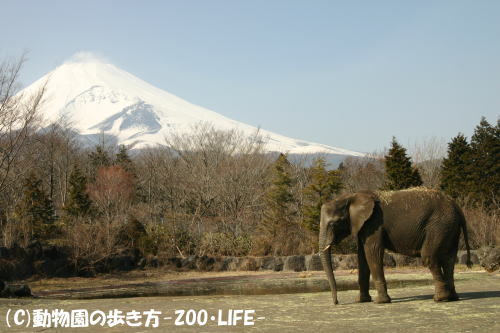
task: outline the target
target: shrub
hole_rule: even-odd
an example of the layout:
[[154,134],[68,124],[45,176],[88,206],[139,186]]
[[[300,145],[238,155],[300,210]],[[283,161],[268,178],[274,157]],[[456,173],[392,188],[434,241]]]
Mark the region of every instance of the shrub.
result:
[[251,239],[245,235],[235,237],[234,235],[227,233],[207,232],[202,236],[198,253],[200,255],[223,256],[245,256],[249,254],[253,244]]

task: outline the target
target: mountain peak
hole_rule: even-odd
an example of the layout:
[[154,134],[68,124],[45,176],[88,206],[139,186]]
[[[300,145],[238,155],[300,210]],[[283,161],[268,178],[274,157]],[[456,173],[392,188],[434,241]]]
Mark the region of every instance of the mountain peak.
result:
[[237,130],[246,136],[254,136],[258,131],[267,143],[265,149],[270,152],[280,152],[294,154],[333,154],[345,156],[364,156],[364,154],[347,150],[290,138],[230,119],[218,113],[190,103],[174,95],[156,87],[113,65],[103,57],[87,52],[78,52],[63,64],[25,89],[28,93],[35,91],[47,82],[46,102],[41,110],[48,121],[55,121],[61,118],[68,119],[79,132],[88,139],[104,134],[115,137],[118,143],[133,146],[138,148],[165,144],[165,137],[173,133],[188,135],[201,123],[208,123],[216,130]]
[[107,64],[111,64],[111,62],[106,58],[105,57],[92,52],[85,51],[81,51],[74,54],[68,59],[63,63],[66,64],[79,64],[94,63]]

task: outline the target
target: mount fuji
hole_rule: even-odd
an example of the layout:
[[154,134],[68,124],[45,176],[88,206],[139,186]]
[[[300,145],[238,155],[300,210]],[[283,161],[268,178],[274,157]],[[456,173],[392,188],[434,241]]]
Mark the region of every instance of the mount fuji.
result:
[[330,155],[362,157],[364,154],[348,150],[291,138],[254,127],[228,118],[215,112],[190,103],[174,95],[156,87],[105,61],[88,56],[70,59],[20,92],[28,94],[33,93],[46,83],[45,101],[41,109],[44,119],[51,122],[62,118],[69,119],[73,127],[84,137],[95,138],[103,134],[116,138],[116,142],[136,149],[151,146],[165,145],[165,137],[171,134],[189,135],[195,126],[206,122],[218,130],[236,130],[246,136],[255,136],[258,130],[265,142],[265,151],[293,154],[326,154]]

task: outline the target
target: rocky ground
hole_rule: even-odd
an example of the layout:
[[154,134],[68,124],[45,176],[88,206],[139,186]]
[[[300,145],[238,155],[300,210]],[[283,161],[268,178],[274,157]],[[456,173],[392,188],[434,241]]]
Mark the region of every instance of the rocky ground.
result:
[[[463,300],[447,303],[435,303],[432,299],[433,286],[428,284],[412,284],[411,281],[424,281],[429,279],[429,273],[424,270],[413,270],[408,273],[402,272],[388,272],[387,276],[389,280],[394,280],[396,276],[403,276],[408,283],[403,288],[391,287],[389,293],[393,299],[393,304],[353,303],[357,290],[348,290],[339,292],[340,305],[333,307],[329,292],[291,293],[286,294],[254,295],[159,297],[144,297],[105,299],[68,299],[64,300],[43,298],[31,299],[0,299],[0,332],[30,332],[34,331],[53,332],[225,332],[252,331],[279,332],[291,331],[318,332],[334,331],[343,332],[500,332],[500,274],[465,270],[457,274],[457,289]],[[87,309],[90,313],[98,309],[107,312],[113,309],[121,310],[125,313],[134,310],[141,312],[154,309],[162,312],[156,329],[146,328],[143,321],[141,327],[134,328],[125,325],[84,328],[41,328],[25,327],[7,328],[6,315],[10,308],[10,324],[16,310],[23,309],[31,313],[36,309],[47,309],[49,312],[58,309],[69,311],[77,309]],[[183,316],[184,325],[175,326],[176,310],[188,310],[193,309],[192,313],[203,316],[205,309],[208,315],[207,323],[202,326],[196,325],[188,326],[186,315]],[[229,310],[255,310],[255,312],[246,314],[253,317],[253,326],[244,326],[240,320],[235,326],[227,326]],[[53,288],[47,283],[33,286],[34,292],[60,290],[63,285],[57,284]],[[356,278],[354,272],[339,273],[339,282]],[[246,274],[244,278],[252,280],[253,275],[257,280],[259,275]],[[301,276],[286,276],[282,275],[282,279],[297,279]],[[303,275],[302,279],[313,279],[320,277]],[[17,320],[23,319],[21,312]],[[204,276],[212,279],[216,276]]]

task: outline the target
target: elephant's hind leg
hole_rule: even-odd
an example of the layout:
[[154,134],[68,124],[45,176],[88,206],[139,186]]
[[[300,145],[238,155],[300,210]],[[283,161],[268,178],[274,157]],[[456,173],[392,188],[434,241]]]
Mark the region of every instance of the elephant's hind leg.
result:
[[450,294],[448,300],[451,301],[455,301],[459,300],[458,294],[456,292],[454,282],[454,269],[456,258],[456,254],[452,255],[444,260],[443,261],[442,270],[443,268],[444,277],[446,282],[449,289]]
[[432,257],[428,259],[429,263],[429,267],[434,279],[435,284],[435,288],[434,301],[439,302],[445,301],[449,301],[451,294],[447,282],[443,273],[442,266],[440,260],[436,257]]

